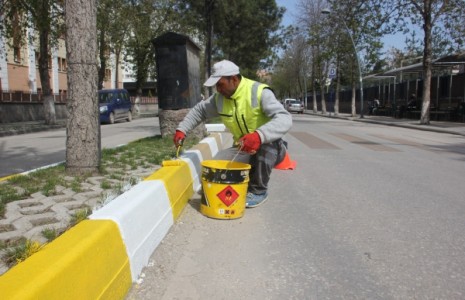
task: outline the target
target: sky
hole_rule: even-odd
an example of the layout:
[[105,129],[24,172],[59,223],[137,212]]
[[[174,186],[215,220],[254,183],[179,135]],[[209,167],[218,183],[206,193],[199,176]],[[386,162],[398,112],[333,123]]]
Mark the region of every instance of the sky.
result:
[[[286,8],[286,10],[282,23],[284,26],[292,24],[295,17],[294,17],[297,11],[297,5],[300,0],[276,0],[277,5]],[[394,35],[389,35],[385,36],[382,40],[384,44],[383,52],[384,52],[393,47],[403,50],[405,46],[405,35],[401,33],[398,33]]]

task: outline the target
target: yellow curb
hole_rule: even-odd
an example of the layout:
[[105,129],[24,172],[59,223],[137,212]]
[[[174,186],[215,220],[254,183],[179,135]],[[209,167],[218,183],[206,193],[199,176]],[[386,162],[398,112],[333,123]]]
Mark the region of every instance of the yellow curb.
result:
[[121,236],[116,223],[108,220],[85,220],[74,227],[23,262],[12,268],[0,278],[0,293],[2,299],[110,299],[123,299],[132,284],[129,262]]

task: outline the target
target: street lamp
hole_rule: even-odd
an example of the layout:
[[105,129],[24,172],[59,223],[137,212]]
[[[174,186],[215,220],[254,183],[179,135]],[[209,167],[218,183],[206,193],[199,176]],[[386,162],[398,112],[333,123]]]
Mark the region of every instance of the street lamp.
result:
[[[341,18],[343,24],[351,40],[354,50],[357,61],[359,72],[360,92],[361,110],[360,114],[360,118],[364,118],[363,109],[363,77],[361,69],[360,58],[359,60],[357,49],[350,31],[344,20],[344,19]],[[332,12],[327,8],[326,8],[321,11],[322,14],[328,15]]]

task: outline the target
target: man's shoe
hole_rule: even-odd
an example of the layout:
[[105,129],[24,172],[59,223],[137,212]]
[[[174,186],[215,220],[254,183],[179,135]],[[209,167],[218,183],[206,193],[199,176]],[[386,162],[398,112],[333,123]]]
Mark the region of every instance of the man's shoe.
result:
[[258,206],[263,203],[267,200],[268,195],[267,193],[261,194],[254,194],[250,192],[247,193],[246,202],[246,208],[253,208]]

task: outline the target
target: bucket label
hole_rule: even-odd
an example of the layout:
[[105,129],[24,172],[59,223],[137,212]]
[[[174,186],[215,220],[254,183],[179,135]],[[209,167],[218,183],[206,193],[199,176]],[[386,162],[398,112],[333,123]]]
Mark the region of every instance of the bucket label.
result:
[[218,196],[217,197],[228,207],[234,203],[237,199],[239,196],[239,194],[229,185],[216,195]]

